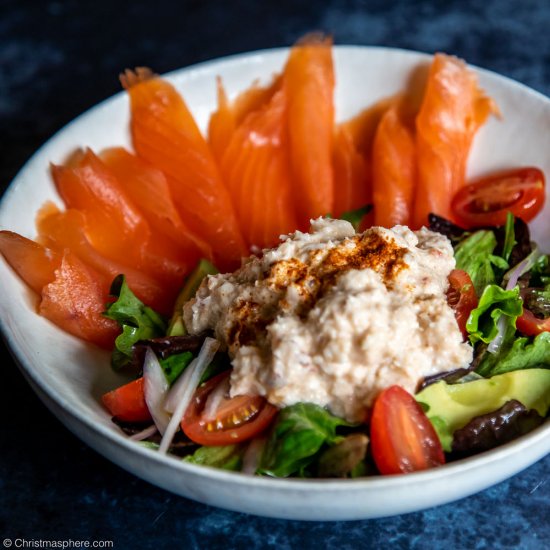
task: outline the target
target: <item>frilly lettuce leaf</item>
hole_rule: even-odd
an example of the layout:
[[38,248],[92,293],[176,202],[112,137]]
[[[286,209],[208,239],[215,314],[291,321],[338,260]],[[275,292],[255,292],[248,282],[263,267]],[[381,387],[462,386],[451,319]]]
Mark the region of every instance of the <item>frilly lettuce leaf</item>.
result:
[[129,288],[123,275],[119,275],[114,280],[111,286],[110,294],[118,299],[108,306],[104,316],[118,322],[122,329],[122,333],[115,339],[115,346],[111,358],[112,367],[116,370],[120,370],[131,362],[132,356],[132,347],[138,340],[150,339],[164,335],[166,330],[166,324],[163,318],[151,308],[142,303]]
[[489,230],[479,230],[474,233],[463,240],[456,246],[455,251],[456,268],[461,269],[467,272],[471,278],[478,296],[482,293],[485,286],[496,283],[495,266],[499,269],[504,270],[508,268],[508,264],[502,257],[494,255],[493,253],[497,245],[497,240],[493,231]]
[[477,306],[471,313],[466,324],[466,328],[469,334],[470,341],[473,343],[480,341],[487,343],[491,342],[497,335],[499,331],[497,324],[502,315],[507,317],[507,324],[515,328],[516,319],[522,314],[523,308],[523,302],[520,296],[518,287],[510,290],[504,290],[499,286],[492,284],[485,288]]
[[476,369],[477,373],[485,377],[489,377],[514,371],[519,370],[535,368],[550,368],[550,332],[545,332],[541,333],[532,340],[526,337],[515,338],[514,330],[510,329],[505,337],[504,343],[497,354],[485,353]]

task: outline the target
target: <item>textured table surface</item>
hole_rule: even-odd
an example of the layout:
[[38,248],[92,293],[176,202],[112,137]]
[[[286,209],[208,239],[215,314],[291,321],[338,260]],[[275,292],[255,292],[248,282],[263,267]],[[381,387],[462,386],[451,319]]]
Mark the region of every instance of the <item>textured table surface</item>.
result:
[[[309,30],[322,29],[333,33],[336,43],[392,46],[431,52],[441,50],[461,56],[473,64],[499,72],[550,96],[550,5],[547,1],[451,0],[444,2],[331,1],[223,2],[191,1],[119,2],[0,0],[0,191],[5,188],[34,150],[75,116],[119,90],[117,75],[121,69],[138,65],[152,66],[159,73],[233,53],[287,45]],[[309,548],[511,548],[540,549],[549,543],[550,456],[510,480],[464,500],[422,512],[377,520],[328,523],[308,523],[259,518],[208,507],[173,495],[141,481],[105,460],[74,437],[45,409],[26,384],[3,346],[0,410],[0,539],[89,540],[113,540],[115,548]]]

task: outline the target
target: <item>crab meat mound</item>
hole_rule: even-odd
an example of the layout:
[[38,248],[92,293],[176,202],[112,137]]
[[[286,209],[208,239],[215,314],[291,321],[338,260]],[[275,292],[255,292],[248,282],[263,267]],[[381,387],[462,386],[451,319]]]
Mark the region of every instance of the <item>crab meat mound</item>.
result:
[[377,394],[386,387],[396,383],[412,393],[423,377],[468,366],[472,358],[472,348],[463,341],[452,310],[447,303],[448,275],[455,266],[452,247],[447,238],[424,228],[415,232],[402,225],[389,229],[374,227],[358,235],[348,221],[320,218],[312,221],[309,233],[298,232],[282,237],[279,247],[263,251],[262,257],[250,256],[236,272],[206,277],[194,298],[184,306],[184,321],[190,334],[211,329],[232,358],[231,395],[264,395],[271,404],[282,407],[299,402],[310,402],[326,407],[334,414],[352,421],[362,421]]

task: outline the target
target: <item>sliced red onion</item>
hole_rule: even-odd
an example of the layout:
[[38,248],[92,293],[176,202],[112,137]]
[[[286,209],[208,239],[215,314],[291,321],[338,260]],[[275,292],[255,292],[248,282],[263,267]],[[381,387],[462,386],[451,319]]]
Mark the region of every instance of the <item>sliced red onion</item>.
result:
[[508,316],[501,314],[497,322],[498,333],[492,341],[488,344],[487,351],[494,354],[498,352],[503,342],[508,322]]
[[[164,405],[164,409],[169,413],[173,413],[181,402],[182,396],[188,386],[190,374],[196,366],[196,364],[200,362],[202,369],[202,363],[206,361],[206,367],[211,362],[219,347],[219,343],[214,338],[206,338],[203,343],[198,355],[188,366],[180,377],[176,381],[168,393]],[[202,376],[202,372],[199,377],[200,378]]]
[[157,433],[158,429],[157,428],[154,424],[141,431],[130,436],[129,439],[136,441],[141,441],[147,439],[147,438],[152,436]]
[[541,255],[541,251],[536,244],[533,251],[519,263],[511,269],[504,275],[503,280],[507,281],[506,290],[511,290],[516,286],[520,277],[531,269]]
[[181,420],[190,403],[194,393],[200,382],[201,378],[214,356],[219,347],[219,342],[212,338],[206,338],[198,355],[185,370],[171,389],[166,399],[165,406],[165,410],[169,410],[173,413],[169,423],[163,435],[158,451],[161,453],[166,453],[178,429]]
[[266,437],[259,437],[252,440],[249,444],[243,456],[241,471],[246,474],[254,475],[256,472],[259,466],[262,454],[266,441]]
[[229,377],[227,377],[222,384],[220,384],[211,392],[206,401],[203,413],[204,420],[213,420],[220,405],[225,398],[228,394],[230,390],[230,384]]
[[169,386],[168,382],[161,366],[154,352],[147,347],[143,366],[144,392],[145,401],[155,424],[161,434],[164,434],[170,420],[170,415],[164,410],[164,405]]

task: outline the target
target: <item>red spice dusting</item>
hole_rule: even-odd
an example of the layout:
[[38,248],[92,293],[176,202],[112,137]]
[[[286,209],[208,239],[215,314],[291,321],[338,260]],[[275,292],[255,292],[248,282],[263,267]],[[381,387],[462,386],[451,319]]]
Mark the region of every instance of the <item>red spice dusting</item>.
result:
[[[403,259],[408,249],[399,246],[392,238],[387,239],[375,231],[367,231],[362,234],[346,239],[330,250],[323,257],[318,250],[312,251],[307,263],[294,258],[273,263],[260,283],[281,294],[280,309],[287,310],[291,307],[284,295],[285,290],[292,286],[301,299],[296,313],[304,318],[318,300],[331,288],[335,285],[339,276],[351,270],[372,269],[380,275],[387,288],[391,288],[398,274],[409,266]],[[265,329],[273,320],[278,310],[264,311],[258,302],[239,300],[233,308],[232,316],[235,320],[228,334],[229,347],[248,345],[252,344],[265,337]]]

